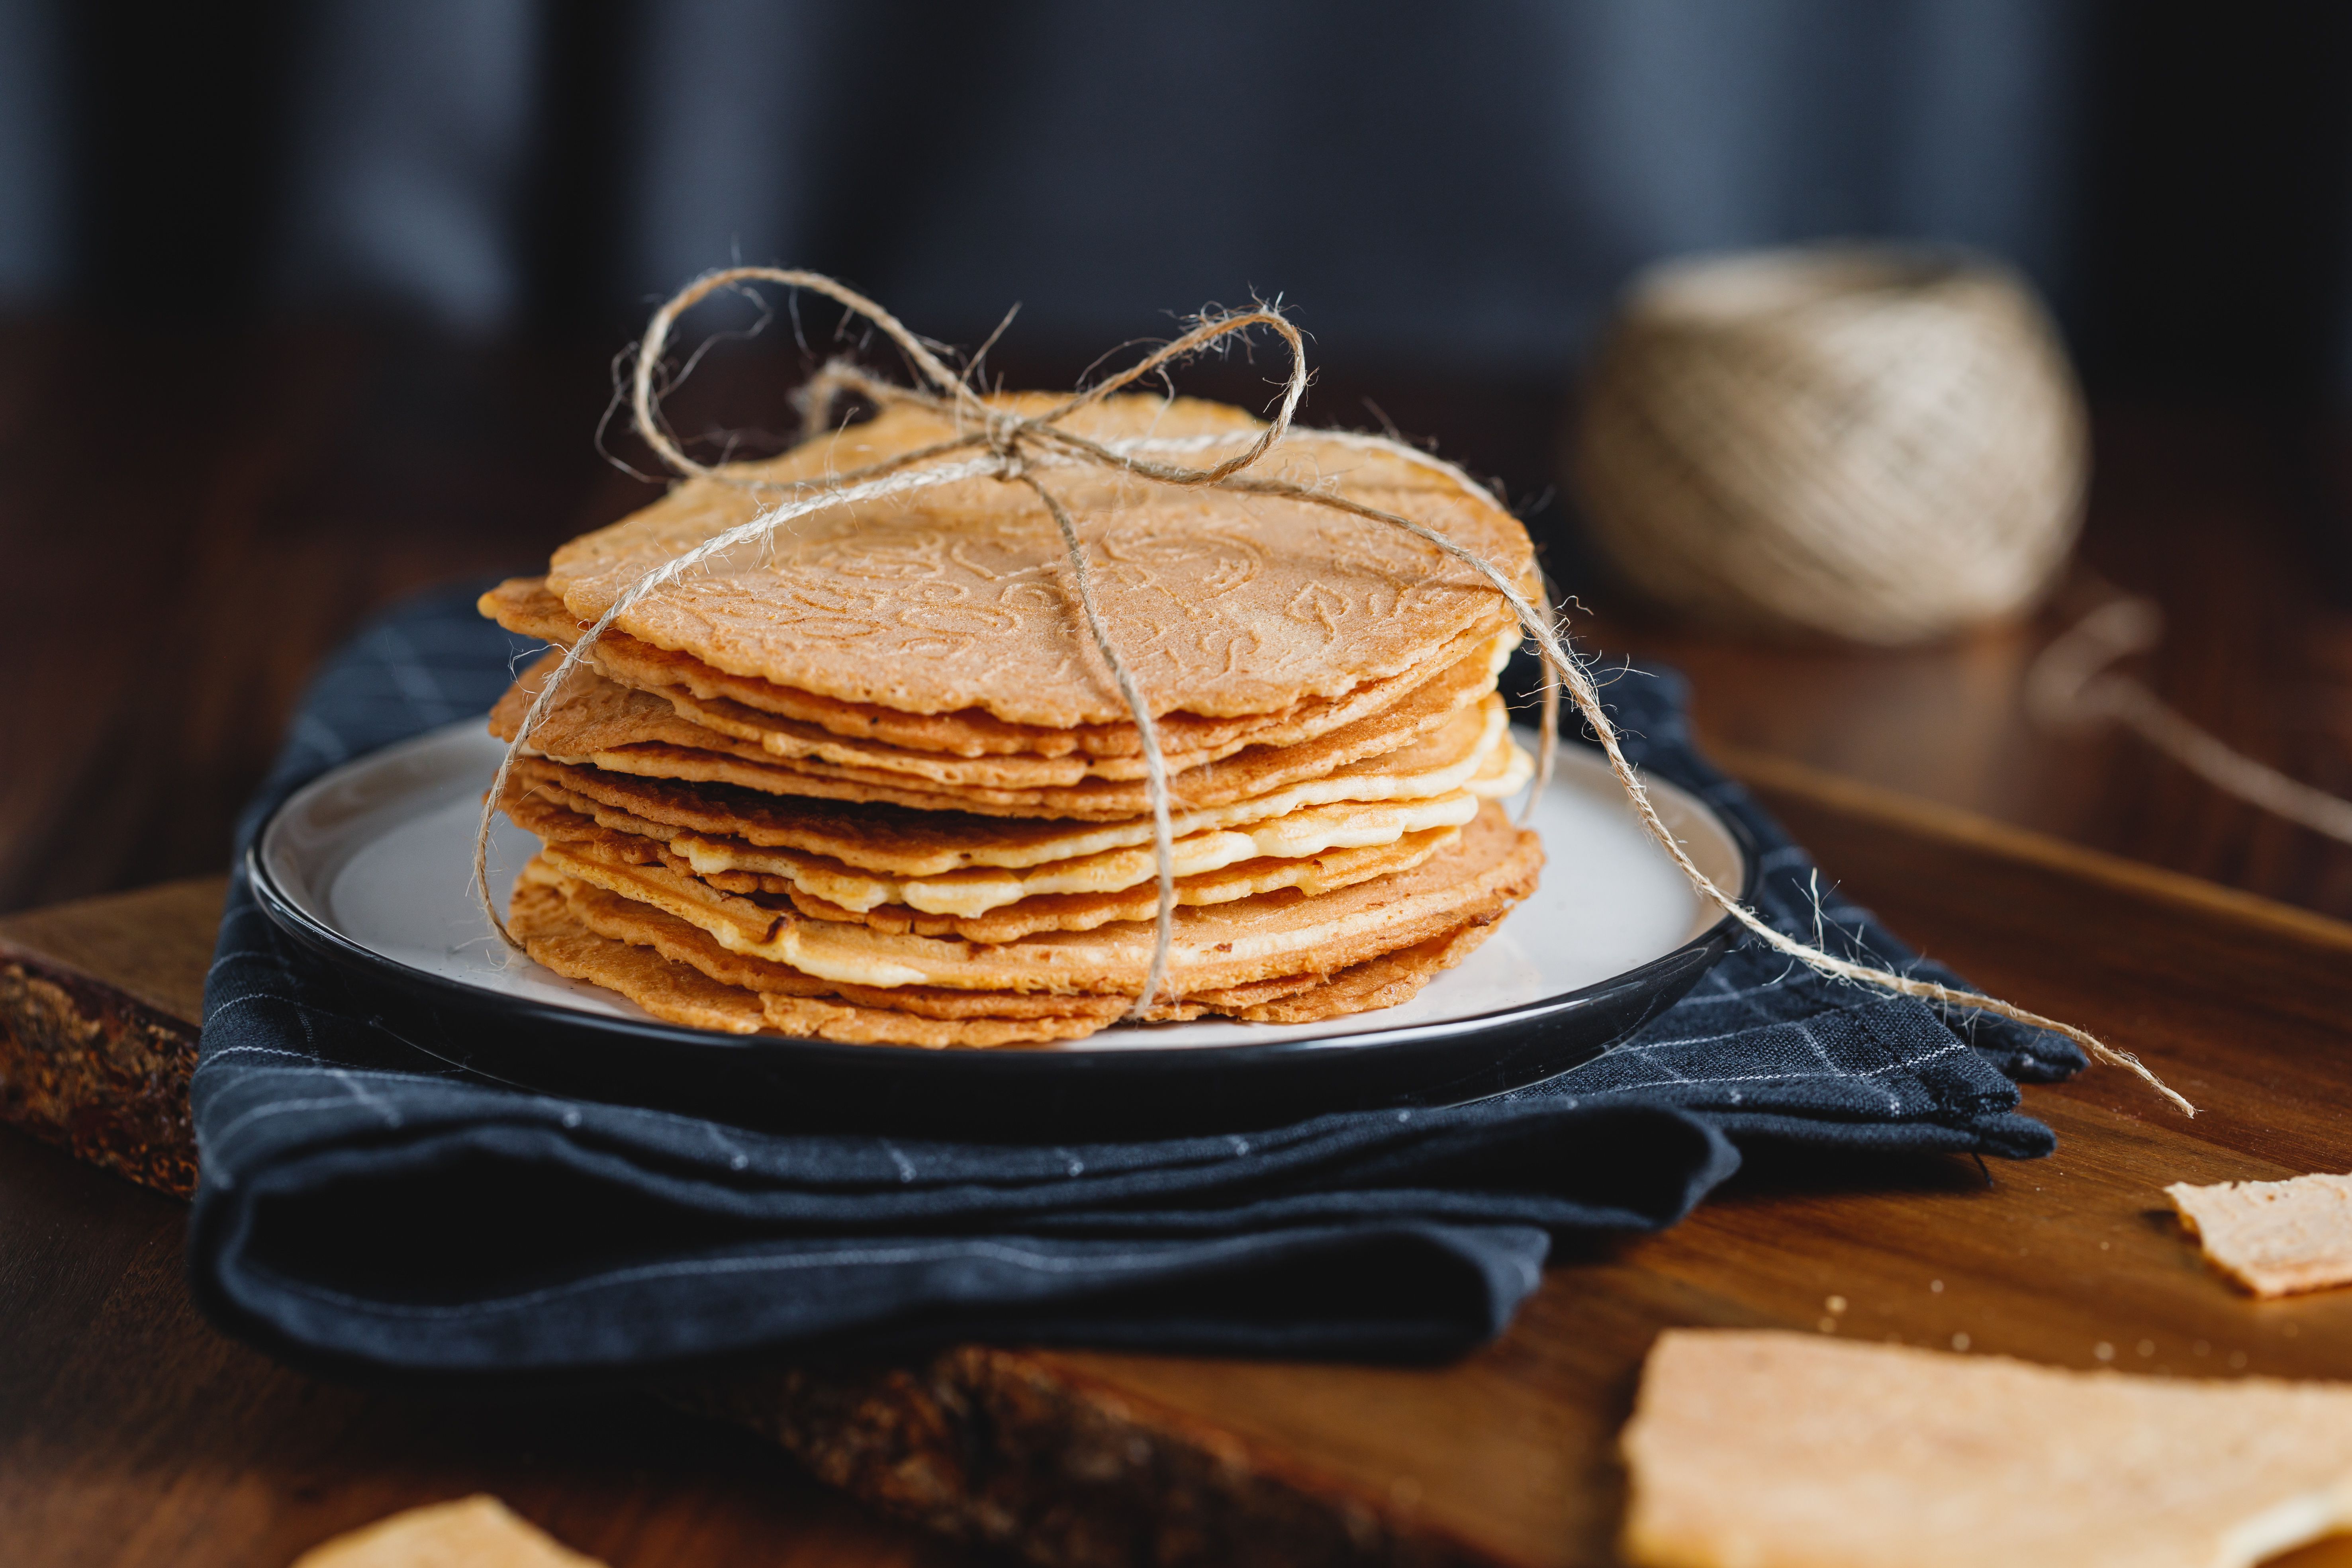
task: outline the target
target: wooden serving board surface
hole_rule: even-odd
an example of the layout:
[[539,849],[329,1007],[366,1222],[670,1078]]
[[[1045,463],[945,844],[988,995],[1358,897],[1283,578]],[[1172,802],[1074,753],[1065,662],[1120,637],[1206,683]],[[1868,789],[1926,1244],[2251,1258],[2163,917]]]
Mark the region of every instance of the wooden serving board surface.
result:
[[[2352,1169],[2352,926],[1752,754],[1727,759],[1855,898],[1984,986],[2134,1049],[2201,1109],[2191,1122],[2112,1069],[2025,1095],[2062,1140],[2053,1160],[2016,1164],[1944,1158],[1766,1157],[1666,1236],[1569,1255],[1499,1342],[1443,1369],[1309,1365],[965,1346],[915,1366],[776,1369],[675,1394],[778,1439],[826,1483],[934,1531],[923,1536],[844,1505],[729,1429],[636,1398],[485,1411],[315,1385],[218,1339],[194,1317],[179,1281],[179,1208],[7,1136],[0,1148],[0,1550],[12,1563],[280,1564],[322,1536],[404,1505],[488,1486],[575,1544],[613,1563],[952,1561],[940,1538],[1002,1544],[1045,1563],[1609,1563],[1622,1486],[1612,1453],[1648,1342],[1668,1324],[1766,1325],[2170,1375],[2352,1376],[2352,1291],[2254,1304],[2206,1271],[2167,1215],[2163,1184]],[[0,921],[0,1112],[88,1160],[166,1191],[193,1173],[172,1074],[184,1071],[220,884],[209,880]]]

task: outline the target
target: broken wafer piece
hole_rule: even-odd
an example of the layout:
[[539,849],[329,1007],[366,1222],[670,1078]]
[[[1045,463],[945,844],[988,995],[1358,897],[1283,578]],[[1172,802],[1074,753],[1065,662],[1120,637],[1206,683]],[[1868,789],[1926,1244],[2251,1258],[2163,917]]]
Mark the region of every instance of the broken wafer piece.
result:
[[2284,1181],[2224,1183],[2209,1185],[2173,1183],[2164,1189],[2209,1262],[2257,1297],[2274,1297],[2352,1283],[2352,1175],[2310,1174]]
[[599,1561],[569,1550],[487,1493],[460,1500],[408,1510],[322,1543],[298,1559],[292,1568],[604,1568]]
[[1662,1335],[1648,1357],[1633,1417],[1621,1441],[1632,1479],[1623,1553],[1646,1568],[2242,1568],[2352,1525],[2352,1387],[2250,1378],[2220,1382],[2063,1371],[1997,1357],[1974,1357],[1774,1331],[1675,1331]]

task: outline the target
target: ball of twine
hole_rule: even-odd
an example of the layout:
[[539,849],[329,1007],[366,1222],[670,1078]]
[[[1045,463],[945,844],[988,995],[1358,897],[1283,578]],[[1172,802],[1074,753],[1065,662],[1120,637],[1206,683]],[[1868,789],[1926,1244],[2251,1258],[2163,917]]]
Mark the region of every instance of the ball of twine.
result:
[[1976,257],[1875,247],[1828,246],[1668,263],[1640,276],[1627,291],[1591,374],[1572,451],[1571,479],[1599,546],[1637,591],[1691,619],[1740,630],[1891,645],[1916,643],[2011,615],[2036,600],[2063,563],[2077,532],[2087,471],[2086,426],[2080,393],[2046,312],[2015,274]]

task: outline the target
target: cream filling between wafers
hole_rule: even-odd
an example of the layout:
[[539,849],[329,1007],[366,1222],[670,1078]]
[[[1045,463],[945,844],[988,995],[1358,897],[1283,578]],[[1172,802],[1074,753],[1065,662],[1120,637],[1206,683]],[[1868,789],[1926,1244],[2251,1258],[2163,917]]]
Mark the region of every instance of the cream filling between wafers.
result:
[[[683,837],[671,844],[700,877],[742,870],[785,877],[803,890],[857,913],[895,902],[927,913],[974,917],[1033,896],[1117,892],[1152,879],[1158,874],[1157,858],[1149,849],[1124,849],[1052,863],[1026,871],[976,868],[927,879],[878,878],[824,858],[784,850],[765,850],[699,837]],[[1475,815],[1479,800],[1465,789],[1435,799],[1402,805],[1308,808],[1246,828],[1207,832],[1176,841],[1171,857],[1174,877],[1192,877],[1255,858],[1299,859],[1334,849],[1388,845],[1414,831],[1464,825]]]
[[[1490,805],[1466,827],[1428,830],[1435,856],[1407,869],[1355,882],[1342,865],[1269,863],[1294,897],[1276,892],[1178,910],[1173,971],[1202,989],[1241,984],[1317,965],[1330,971],[1494,911],[1541,859],[1532,842]],[[536,862],[548,869],[651,906],[699,927],[727,950],[784,964],[824,980],[883,987],[922,984],[964,989],[1076,992],[1132,985],[1145,972],[1152,939],[1148,921],[1079,931],[1045,931],[1003,944],[889,933],[865,925],[804,918],[722,892],[685,873],[656,866],[610,863],[551,842]],[[1433,878],[1431,868],[1458,849],[1453,875]]]
[[[699,877],[740,872],[784,877],[806,892],[860,914],[883,904],[901,904],[926,913],[973,918],[1033,896],[1115,892],[1147,882],[1158,874],[1156,858],[1147,848],[1127,847],[1047,862],[1033,868],[974,868],[925,877],[891,877],[861,870],[828,856],[684,834],[668,842]],[[1533,760],[1507,741],[1500,756],[1490,750],[1480,760],[1484,771],[1461,789],[1428,799],[1396,803],[1340,802],[1306,807],[1250,825],[1206,831],[1178,839],[1172,847],[1173,877],[1192,877],[1256,858],[1300,859],[1330,850],[1381,846],[1423,829],[1465,825],[1475,816],[1480,800],[1515,794],[1533,773]]]
[[[941,983],[932,971],[898,963],[882,954],[892,945],[916,942],[912,952],[943,956],[1017,951],[1053,965],[1055,943],[1087,932],[1041,932],[1016,945],[878,933],[860,925],[806,920],[709,887],[694,878],[661,867],[611,863],[566,845],[551,843],[543,847],[538,862],[556,873],[652,906],[699,928],[729,951],[784,964],[821,979],[877,986]],[[1412,853],[1403,868],[1378,862],[1360,867],[1349,863],[1344,850],[1328,858],[1270,863],[1260,877],[1240,879],[1226,886],[1180,887],[1180,902],[1188,907],[1234,902],[1276,889],[1295,889],[1313,899],[1420,864],[1456,839],[1459,828],[1439,826],[1403,841]],[[971,980],[949,977],[943,984],[969,986]],[[1217,943],[1222,952],[1240,944]]]

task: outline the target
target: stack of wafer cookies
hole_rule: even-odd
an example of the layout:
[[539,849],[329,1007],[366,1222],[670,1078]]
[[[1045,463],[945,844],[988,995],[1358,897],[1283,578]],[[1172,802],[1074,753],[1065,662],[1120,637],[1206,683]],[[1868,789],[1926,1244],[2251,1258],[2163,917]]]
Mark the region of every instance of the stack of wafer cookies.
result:
[[[1120,1020],[1147,986],[1161,889],[1142,735],[1079,614],[1057,525],[1028,485],[983,477],[805,516],[633,602],[587,650],[526,739],[499,805],[543,845],[516,882],[508,926],[541,964],[625,994],[657,1017],[730,1032],[929,1046],[988,1046],[1078,1038]],[[1473,571],[1411,535],[1289,499],[1153,485],[1106,467],[1070,464],[1038,475],[1076,522],[1102,616],[1150,710],[1167,772],[1176,906],[1166,976],[1146,1016],[1305,1022],[1395,1005],[1462,959],[1535,884],[1542,852],[1496,803],[1526,784],[1533,764],[1511,740],[1495,677],[1520,635],[1512,609]],[[546,576],[505,583],[481,606],[507,628],[567,647],[646,574],[803,488],[961,433],[927,409],[896,406],[769,461],[686,481],[647,510],[558,550]],[[1291,432],[1256,468],[1419,519],[1533,587],[1530,543],[1517,521],[1444,473],[1336,436]],[[1120,396],[1080,411],[1066,426],[1094,441],[1219,455],[1255,441],[1265,427],[1242,411],[1197,401]],[[510,740],[560,654],[527,670],[492,715],[492,732]],[[994,406],[1024,415],[1045,401],[1010,395]]]

